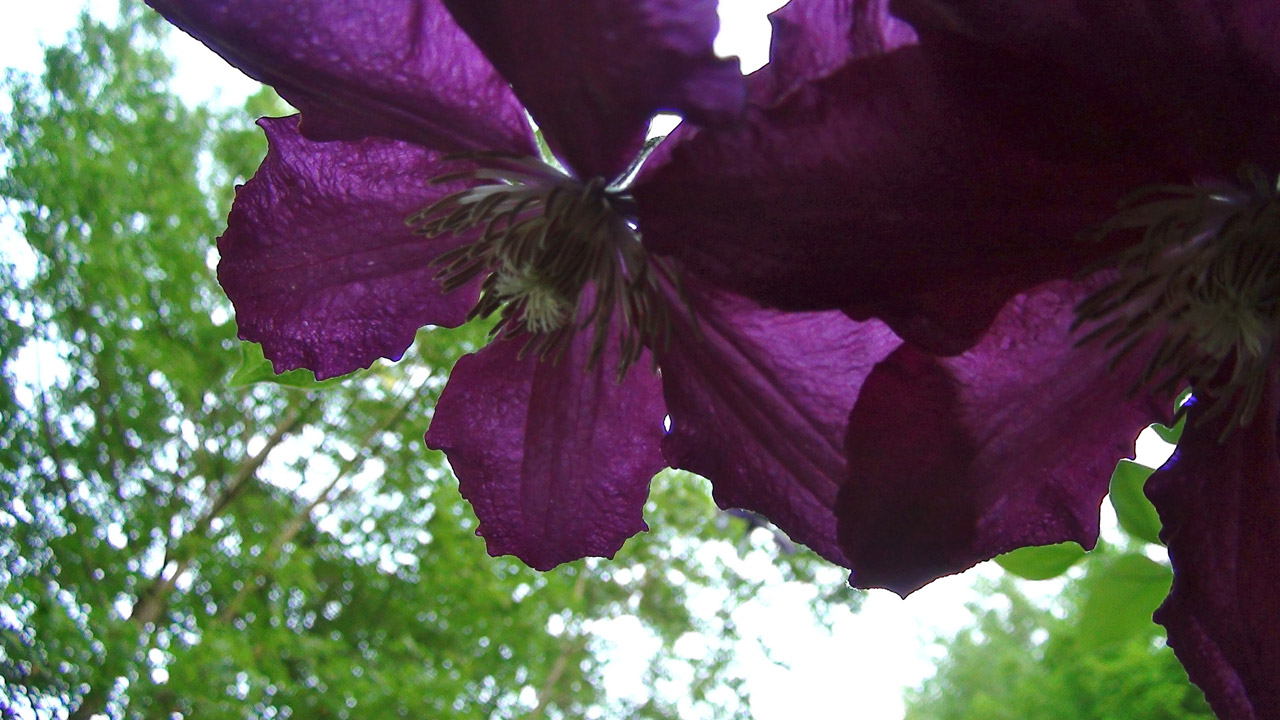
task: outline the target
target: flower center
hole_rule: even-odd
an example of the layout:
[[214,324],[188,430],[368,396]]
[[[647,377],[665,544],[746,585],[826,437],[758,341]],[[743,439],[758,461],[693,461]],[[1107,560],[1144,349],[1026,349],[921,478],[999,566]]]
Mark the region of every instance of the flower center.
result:
[[1240,172],[1241,183],[1193,187],[1169,186],[1143,190],[1124,204],[1120,213],[1101,228],[1103,234],[1126,229],[1144,228],[1144,239],[1118,258],[1119,279],[1086,299],[1077,308],[1077,325],[1089,320],[1104,322],[1081,342],[1101,339],[1120,348],[1119,358],[1147,339],[1158,338],[1156,349],[1145,368],[1139,384],[1170,392],[1190,380],[1200,396],[1213,402],[1202,420],[1229,411],[1228,429],[1249,424],[1259,405],[1280,331],[1280,184],[1273,184],[1257,168],[1245,167]]
[[666,264],[647,255],[631,217],[633,203],[623,184],[608,184],[601,178],[582,181],[539,159],[494,153],[476,153],[464,157],[478,167],[433,179],[434,184],[470,180],[479,183],[445,197],[405,219],[415,232],[430,237],[482,229],[476,239],[435,259],[444,292],[452,292],[482,275],[481,296],[467,319],[500,314],[490,335],[507,338],[523,331],[529,335],[524,351],[557,359],[577,330],[595,326],[588,367],[600,359],[613,322],[621,340],[620,377],[646,348],[665,349],[670,336],[670,312],[656,273],[675,283],[677,279]]

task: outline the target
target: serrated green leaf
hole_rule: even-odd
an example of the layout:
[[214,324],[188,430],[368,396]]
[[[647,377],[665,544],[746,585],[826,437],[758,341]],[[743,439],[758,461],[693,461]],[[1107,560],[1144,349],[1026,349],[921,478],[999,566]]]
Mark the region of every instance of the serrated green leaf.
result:
[[321,381],[317,381],[311,371],[303,369],[292,370],[281,374],[276,374],[270,361],[266,359],[260,344],[245,341],[241,343],[241,361],[229,380],[228,385],[233,388],[242,388],[258,383],[266,382],[288,387],[310,390],[332,387],[351,377],[354,373]]
[[1007,572],[1029,580],[1044,580],[1060,576],[1087,554],[1080,545],[1074,542],[1065,542],[1060,544],[1022,548],[996,557],[995,561]]
[[1130,553],[1118,557],[1099,572],[1090,574],[1085,590],[1086,596],[1081,613],[1081,640],[1088,649],[1097,649],[1117,643],[1145,632],[1153,621],[1151,616],[1167,595],[1172,582],[1172,572],[1168,567],[1137,553]]
[[1110,487],[1110,497],[1121,528],[1131,536],[1148,543],[1160,544],[1159,534],[1161,524],[1157,511],[1144,494],[1143,488],[1147,479],[1154,470],[1126,459],[1119,462],[1112,476]]

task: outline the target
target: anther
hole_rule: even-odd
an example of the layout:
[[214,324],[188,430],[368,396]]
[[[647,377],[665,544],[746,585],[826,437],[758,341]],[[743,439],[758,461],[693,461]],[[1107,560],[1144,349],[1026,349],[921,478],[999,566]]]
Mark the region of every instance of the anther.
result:
[[587,365],[598,363],[611,331],[618,333],[621,349],[619,378],[648,348],[661,351],[669,343],[670,311],[658,281],[664,276],[677,288],[678,282],[665,263],[646,254],[633,221],[623,213],[633,204],[626,191],[627,177],[609,185],[601,177],[583,182],[540,160],[481,152],[465,157],[480,166],[476,171],[448,173],[432,182],[481,181],[478,185],[457,191],[408,216],[405,223],[429,238],[481,229],[476,239],[436,258],[437,276],[445,293],[456,290],[483,276],[480,298],[468,317],[500,316],[491,333],[497,337],[511,337],[521,332],[530,334],[523,351],[554,360],[560,356],[575,332],[591,327],[595,335]]
[[1086,322],[1102,323],[1079,342],[1103,342],[1116,349],[1115,362],[1148,341],[1155,346],[1137,385],[1168,393],[1189,381],[1210,405],[1201,420],[1230,413],[1226,432],[1250,423],[1259,405],[1280,334],[1280,185],[1271,183],[1258,169],[1247,166],[1240,171],[1240,185],[1165,186],[1143,190],[1122,204],[1122,211],[1100,229],[1101,234],[1142,228],[1143,239],[1116,259],[1119,279],[1085,299],[1076,309],[1076,327]]

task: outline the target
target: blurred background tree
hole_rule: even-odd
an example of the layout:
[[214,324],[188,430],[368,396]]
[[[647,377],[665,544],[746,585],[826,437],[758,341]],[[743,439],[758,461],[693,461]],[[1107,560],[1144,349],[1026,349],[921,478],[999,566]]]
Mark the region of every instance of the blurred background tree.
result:
[[1088,604],[1105,602],[1114,613],[1130,611],[1119,599],[1099,601],[1096,595],[1116,592],[1129,576],[1138,586],[1165,569],[1142,555],[1095,549],[1080,577],[1068,581],[1061,595],[1048,604],[1029,599],[1020,582],[1007,575],[984,589],[990,594],[981,602],[969,605],[976,619],[971,626],[942,641],[936,674],[907,696],[908,720],[1213,720],[1214,714],[1164,641],[1164,629],[1150,621],[1147,608],[1144,629],[1103,641],[1091,624]]
[[[732,612],[765,585],[793,579],[821,586],[811,610],[819,622],[830,602],[857,602],[840,584],[814,580],[818,561],[807,552],[787,553],[769,575],[748,580],[735,573],[731,543],[746,542],[750,552],[783,555],[765,532],[749,536],[744,520],[717,514],[700,479],[666,474],[656,484],[646,513],[653,531],[631,540],[613,562],[581,561],[544,574],[487,554],[441,454],[426,451],[420,438],[451,365],[483,338],[483,329],[423,330],[404,361],[319,384],[303,371],[273,378],[258,348],[237,341],[232,311],[214,280],[215,246],[236,183],[250,176],[266,147],[249,118],[288,111],[265,90],[237,113],[188,106],[174,94],[160,18],[127,1],[116,24],[83,18],[64,46],[48,49],[42,77],[8,73],[2,89],[13,110],[0,121],[5,218],[0,273],[0,712],[24,717],[379,718],[748,717],[747,696],[733,652]],[[621,689],[603,679],[620,659],[643,670]],[[642,638],[636,647],[611,648],[610,637]]]

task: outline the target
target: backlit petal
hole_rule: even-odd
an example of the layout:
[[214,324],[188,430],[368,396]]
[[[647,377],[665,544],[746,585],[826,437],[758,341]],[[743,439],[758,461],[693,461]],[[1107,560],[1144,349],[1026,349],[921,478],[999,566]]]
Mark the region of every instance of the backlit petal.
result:
[[775,108],[751,110],[742,131],[702,132],[675,148],[666,166],[644,177],[635,190],[647,247],[681,258],[692,272],[769,304],[788,309],[848,308],[891,318],[907,329],[930,305],[920,298],[945,287],[948,302],[928,321],[944,334],[949,318],[965,326],[954,330],[965,342],[973,339],[970,317],[985,314],[988,320],[1009,294],[1055,276],[1071,275],[1110,248],[1076,239],[1078,233],[1109,218],[1119,197],[1156,176],[1118,155],[1057,153],[1052,156],[1006,138],[983,117],[984,111],[964,103],[934,77],[934,68],[917,46],[859,61],[828,77],[797,89]]
[[881,54],[915,41],[915,34],[911,26],[889,14],[888,0],[811,0],[788,3],[770,15],[772,34],[769,64],[750,76],[748,86],[752,102],[766,106],[772,104],[799,85],[826,75],[858,57]]
[[520,355],[524,337],[496,342],[458,361],[440,398],[426,440],[429,447],[444,450],[459,481],[462,494],[470,501],[480,521],[479,532],[493,556],[512,554],[540,571],[587,556],[612,557],[627,538],[647,528],[641,516],[651,477],[665,465],[660,448],[664,410],[659,380],[643,357],[620,384],[616,378],[617,342],[609,343],[601,362],[588,371],[585,364],[593,337],[580,332],[562,358],[556,363]]
[[835,500],[847,473],[842,445],[847,417],[862,382],[873,365],[901,342],[881,323],[855,323],[839,312],[789,313],[763,309],[746,300],[695,282],[687,290],[697,316],[697,331],[680,317],[670,350],[661,356],[664,384],[672,425],[663,447],[669,463],[711,479],[716,500],[724,508],[745,508],[762,514],[788,534],[833,562],[848,565],[836,537]]
[[[1143,0],[1118,0],[1106,3],[1063,0],[1041,2],[953,0],[894,0],[893,10],[916,26],[923,44],[935,50],[941,59],[957,59],[956,48],[961,45],[984,45],[1026,67],[1055,68],[1097,110],[1109,109],[1113,126],[1179,146],[1188,165],[1230,170],[1244,159],[1273,168],[1280,155],[1272,120],[1280,110],[1280,6],[1267,0],[1172,0],[1155,5]],[[962,63],[951,63],[950,81],[975,85],[984,81]],[[1062,117],[1067,124],[1090,120],[1087,115]],[[999,91],[992,87],[988,99],[996,101]]]
[[445,296],[435,281],[431,260],[468,239],[449,237],[430,239],[412,234],[404,218],[456,186],[431,185],[428,179],[453,166],[420,146],[389,140],[315,143],[299,135],[296,117],[261,120],[271,148],[256,176],[238,190],[225,233],[219,240],[219,280],[234,305],[241,338],[261,343],[278,372],[305,366],[324,379],[368,366],[380,356],[398,360],[420,327],[430,324],[454,326],[462,322],[476,299],[475,289],[464,288]]
[[745,86],[735,61],[718,59],[711,48],[718,26],[715,0],[586,0],[578,2],[533,2],[529,0],[497,0],[483,3],[445,0],[457,19],[512,85],[541,128],[554,151],[583,177],[612,177],[627,167],[644,138],[649,119],[658,111],[676,112],[697,124],[720,124],[737,116],[744,102]]
[[313,139],[352,139],[373,135],[402,139],[452,153],[480,149],[533,154],[532,139],[520,107],[511,90],[437,0],[150,0],[149,4],[247,74],[271,86],[303,113],[303,134]]
[[[648,247],[680,257],[691,271],[771,305],[789,309],[846,308],[859,317],[882,316],[909,339],[939,353],[967,346],[1003,298],[1048,280],[1071,276],[1111,255],[1129,239],[1117,235],[1100,244],[1080,237],[1115,213],[1117,202],[1144,185],[1234,176],[1239,163],[1250,159],[1268,169],[1280,168],[1280,81],[1267,63],[1232,46],[1244,31],[1200,37],[1190,31],[1202,25],[1181,17],[1170,21],[1179,31],[1167,37],[1123,14],[1099,14],[1142,30],[1137,47],[1150,47],[1157,63],[1126,43],[1123,31],[1061,17],[1024,39],[1018,14],[989,14],[994,40],[953,18],[946,3],[903,3],[924,33],[919,44],[860,59],[829,75],[798,87],[776,106],[752,109],[740,131],[698,133],[673,150],[665,166],[644,176],[635,191]],[[1100,56],[1119,63],[1115,68],[1080,48],[1099,48]],[[977,13],[986,4],[970,3],[964,9]]]
[[1080,287],[1057,282],[1009,301],[982,342],[963,355],[941,359],[905,345],[874,368],[864,383],[848,424],[849,479],[839,497],[840,538],[854,570],[852,581],[858,587],[884,587],[904,595],[935,579],[1015,548],[1073,540],[1091,548],[1098,536],[1098,510],[1117,459],[1132,453],[1134,439],[1143,426],[1159,418],[1168,405],[1143,395],[1127,396],[1137,371],[1131,358],[1110,369],[1111,352],[1094,344],[1075,347],[1077,337],[1069,332],[1074,306],[1084,294]]

